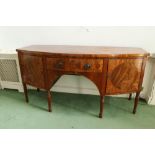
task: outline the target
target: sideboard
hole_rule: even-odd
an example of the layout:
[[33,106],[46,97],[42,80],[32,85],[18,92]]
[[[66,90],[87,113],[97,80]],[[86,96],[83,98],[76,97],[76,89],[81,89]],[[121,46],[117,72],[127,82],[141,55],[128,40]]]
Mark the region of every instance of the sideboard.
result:
[[104,106],[104,97],[107,95],[125,94],[129,94],[129,99],[131,99],[132,93],[136,93],[134,104],[133,113],[135,114],[138,103],[140,91],[141,91],[145,67],[146,62],[149,55],[146,51],[140,48],[122,47],[115,47],[93,46],[80,46],[58,45],[32,45],[30,46],[21,48],[16,50],[18,53],[20,67],[22,79],[26,102],[28,102],[27,84],[36,87],[39,91],[39,89],[43,89],[47,91],[48,105],[48,111],[51,112],[52,110],[52,99],[50,89],[54,84],[62,75],[67,74],[81,75],[86,77],[91,80],[95,84],[99,91],[100,97],[100,108],[99,117],[102,118]]

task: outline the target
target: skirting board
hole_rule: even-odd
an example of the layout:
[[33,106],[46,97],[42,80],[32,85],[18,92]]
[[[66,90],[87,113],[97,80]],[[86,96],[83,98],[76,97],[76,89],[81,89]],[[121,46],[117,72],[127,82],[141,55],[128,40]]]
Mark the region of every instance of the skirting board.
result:
[[[75,94],[84,94],[95,95],[99,95],[99,93],[97,89],[89,88],[85,88],[75,87],[67,86],[55,85],[57,86],[53,86],[51,89],[51,91],[56,92],[72,93]],[[6,82],[6,83],[4,82],[2,83],[1,84],[0,90],[1,89],[6,89],[4,88],[10,89],[14,89],[18,90],[18,91],[23,93],[24,92],[23,87],[22,85],[18,83],[14,83],[13,81],[13,83],[9,82],[10,83]],[[123,94],[119,95],[109,95],[115,97],[119,97],[128,98],[129,96],[129,94]],[[140,95],[140,99],[141,98],[147,101],[148,104],[149,97],[146,97],[142,92]],[[28,85],[28,89],[36,89],[35,87],[29,86]],[[136,97],[135,96],[135,93],[133,93],[132,98]]]
[[[99,93],[97,89],[86,88],[74,87],[67,86],[55,85],[57,86],[53,86],[51,89],[51,91],[56,92],[70,93],[77,94],[81,94],[94,95],[98,95],[99,97]],[[124,94],[120,95],[111,95],[109,96],[117,97],[121,97],[125,98],[129,97],[129,94]],[[35,87],[29,86],[28,85],[28,89],[36,89]],[[135,94],[133,94],[132,96],[134,99],[135,95]]]
[[4,81],[1,81],[0,86],[1,84],[0,89],[6,89],[4,88],[11,89],[15,89],[19,91],[20,92],[24,92],[22,84],[21,84],[18,82],[10,82],[6,81],[8,82]]

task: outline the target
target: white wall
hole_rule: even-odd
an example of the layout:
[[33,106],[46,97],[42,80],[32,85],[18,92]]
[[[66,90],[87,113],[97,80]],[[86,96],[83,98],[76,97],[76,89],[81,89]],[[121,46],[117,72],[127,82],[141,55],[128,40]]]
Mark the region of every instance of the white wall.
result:
[[122,46],[134,46],[141,47],[151,52],[155,52],[155,27],[0,27],[0,48],[9,48],[14,49],[23,46],[31,44],[65,44],[90,45],[101,45]]
[[[86,45],[119,46],[127,46],[140,47],[152,53],[155,53],[155,27],[0,27],[0,49],[14,49],[32,44],[56,44],[79,45]],[[68,76],[64,76],[56,84],[53,90],[60,91],[65,91],[78,93],[82,93],[99,94],[94,84],[87,80],[83,77]],[[148,96],[148,90],[151,87],[148,80],[151,73],[150,67],[151,61],[147,68],[148,74],[145,74],[144,83],[144,87],[145,87],[143,96]]]

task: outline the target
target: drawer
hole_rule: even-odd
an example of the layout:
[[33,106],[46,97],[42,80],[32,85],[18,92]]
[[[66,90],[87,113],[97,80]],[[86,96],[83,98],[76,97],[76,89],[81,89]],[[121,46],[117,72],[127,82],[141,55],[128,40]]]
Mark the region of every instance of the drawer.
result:
[[103,62],[103,60],[101,59],[81,59],[71,58],[70,60],[69,58],[68,64],[69,62],[69,67],[70,71],[85,72],[102,72]]
[[67,63],[67,61],[68,63],[67,58],[47,58],[46,61],[47,69],[50,70],[66,70],[68,67]]
[[50,70],[60,70],[64,71],[79,72],[102,72],[103,62],[103,60],[101,59],[89,59],[73,58],[47,58],[46,61],[47,65],[47,69]]

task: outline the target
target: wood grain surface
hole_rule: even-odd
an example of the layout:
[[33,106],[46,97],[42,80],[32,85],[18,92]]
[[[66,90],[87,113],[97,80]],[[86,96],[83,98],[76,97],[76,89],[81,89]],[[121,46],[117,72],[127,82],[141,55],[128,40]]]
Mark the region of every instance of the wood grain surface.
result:
[[51,88],[55,83],[62,75],[67,74],[81,75],[86,77],[91,80],[95,84],[99,91],[100,95],[100,109],[99,116],[101,119],[103,115],[104,103],[104,96],[107,95],[129,93],[131,98],[131,93],[136,92],[136,96],[134,104],[134,108],[133,112],[135,114],[138,103],[139,95],[141,90],[145,67],[146,61],[149,54],[144,50],[140,48],[122,47],[115,47],[93,46],[84,46],[50,45],[34,45],[18,49],[17,49],[20,66],[23,83],[24,91],[26,100],[28,103],[28,96],[26,84],[28,84],[36,87],[39,89],[41,88],[47,91],[48,105],[48,112],[52,111],[52,105],[51,103],[52,99],[50,91]]

